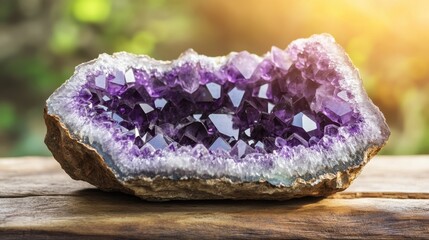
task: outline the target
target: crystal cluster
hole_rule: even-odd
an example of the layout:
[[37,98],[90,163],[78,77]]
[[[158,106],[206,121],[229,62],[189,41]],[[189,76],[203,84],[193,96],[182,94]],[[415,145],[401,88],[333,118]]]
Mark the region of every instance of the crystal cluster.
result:
[[[222,198],[253,198],[253,192],[260,192],[261,198],[284,199],[292,196],[319,195],[344,189],[356,175],[358,169],[384,145],[390,133],[383,116],[366,95],[358,73],[341,47],[328,35],[316,35],[306,39],[300,39],[293,42],[285,49],[274,47],[263,56],[257,56],[244,51],[221,57],[205,57],[189,49],[174,61],[162,61],[126,53],[102,54],[98,59],[78,66],[74,75],[48,98],[45,118],[48,126],[47,145],[56,158],[73,178],[86,180],[101,188],[132,192],[143,197],[165,199],[180,198],[206,199],[215,196]],[[275,187],[283,186],[287,188],[262,188],[259,182],[266,182]],[[239,182],[255,185],[234,185],[232,190],[225,185]],[[217,185],[209,180],[225,180]],[[194,185],[184,180],[195,180]],[[240,191],[245,195],[237,196]]]
[[[245,51],[234,54],[216,71],[207,70],[194,61],[185,62],[164,72],[133,67],[123,70],[115,69],[107,71],[87,72],[87,83],[76,98],[81,102],[82,110],[85,114],[94,113],[95,120],[112,122],[114,127],[120,127],[125,135],[133,141],[138,150],[133,153],[140,154],[149,153],[159,149],[172,148],[202,144],[211,151],[223,150],[239,158],[251,153],[270,153],[286,145],[291,147],[299,145],[310,146],[318,143],[324,135],[336,135],[339,127],[353,125],[359,120],[359,116],[349,102],[351,94],[344,90],[340,90],[336,83],[340,78],[327,57],[321,53],[317,54],[317,45],[310,47],[293,59],[284,50],[274,47],[266,57],[261,59]],[[186,54],[197,54],[189,50]]]

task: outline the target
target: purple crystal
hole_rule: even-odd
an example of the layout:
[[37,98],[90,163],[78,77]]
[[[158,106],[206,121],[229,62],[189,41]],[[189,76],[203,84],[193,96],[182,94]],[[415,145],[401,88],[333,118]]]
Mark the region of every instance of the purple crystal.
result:
[[196,67],[189,65],[187,65],[182,67],[180,72],[178,75],[178,79],[179,83],[184,91],[193,94],[199,87],[200,78],[197,69],[194,68]]
[[166,105],[167,101],[163,98],[158,98],[160,99],[155,99],[154,103],[156,108],[161,109]]
[[[138,149],[146,148],[150,145],[151,149],[163,149],[173,143],[178,147],[201,144],[210,150],[223,149],[240,158],[261,150],[271,152],[285,147],[306,146],[315,146],[325,135],[336,136],[339,128],[353,126],[360,118],[358,112],[351,103],[354,96],[337,85],[342,76],[333,68],[329,58],[317,47],[311,47],[307,50],[295,53],[293,48],[284,50],[275,47],[262,59],[245,51],[234,54],[220,67],[213,69],[202,64],[189,60],[175,66],[169,70],[161,72],[156,69],[149,70],[135,67],[122,71],[115,69],[102,72],[96,71],[87,73],[88,83],[83,86],[79,96],[82,104],[91,105],[91,110],[108,118],[111,122],[131,131],[137,130],[138,134],[133,141]],[[185,55],[197,55],[192,51],[188,51]]]
[[213,99],[219,99],[221,95],[221,85],[220,85],[216,83],[207,83],[206,86],[210,94]]
[[149,145],[155,149],[162,149],[167,147],[168,145],[168,144],[165,138],[162,134],[158,134],[147,142],[145,146],[147,146]]
[[238,139],[239,129],[234,127],[233,118],[233,116],[229,114],[211,114],[210,113],[209,118],[216,128],[218,132],[225,135],[230,137],[234,137],[236,140]]
[[324,102],[325,108],[325,112],[330,118],[331,119],[339,123],[346,123],[351,120],[352,114],[353,112],[351,106],[345,102],[333,98],[329,98]]
[[245,79],[250,79],[258,65],[258,60],[252,55],[246,51],[244,51],[239,53],[231,59],[231,62],[235,67],[242,75]]
[[125,76],[123,72],[118,70],[114,74],[113,79],[110,80],[110,84],[111,83],[122,86],[125,85]]
[[125,80],[127,84],[132,84],[136,82],[135,75],[134,76],[134,71],[131,67],[130,69],[126,71],[125,76]]
[[244,90],[240,90],[236,87],[235,87],[230,91],[229,91],[228,95],[232,102],[234,106],[234,107],[238,107],[241,103],[243,98],[243,96],[245,92]]
[[280,102],[276,105],[274,106],[273,104],[273,109],[269,111],[269,112],[273,111],[274,115],[275,116],[281,121],[286,124],[290,123],[290,122],[293,118],[293,112],[294,114],[292,102],[287,99],[282,99],[282,102]]
[[324,127],[324,133],[325,135],[336,136],[338,133],[338,126],[337,126],[333,124],[329,124]]
[[292,64],[292,62],[290,58],[288,56],[286,52],[274,46],[273,46],[271,50],[271,53],[272,61],[275,65],[277,67],[284,70],[288,70]]
[[226,150],[230,150],[231,148],[230,144],[227,143],[222,137],[218,137],[210,146],[209,149],[213,151],[220,149]]
[[104,75],[100,75],[96,77],[95,78],[95,86],[102,89],[106,89],[106,79]]
[[254,96],[259,98],[266,99],[271,99],[270,93],[269,90],[270,85],[268,84],[264,84],[255,89],[254,94]]
[[231,150],[230,153],[234,156],[238,156],[240,159],[248,154],[253,153],[256,151],[247,144],[244,141],[240,140],[239,140]]
[[302,137],[299,135],[295,133],[294,133],[284,141],[287,143],[285,144],[291,147],[297,146],[299,145],[303,145],[307,147],[308,146],[308,142]]
[[292,126],[299,128],[303,130],[307,133],[309,133],[313,132],[318,129],[316,122],[312,119],[306,114],[302,112],[300,112],[293,117]]

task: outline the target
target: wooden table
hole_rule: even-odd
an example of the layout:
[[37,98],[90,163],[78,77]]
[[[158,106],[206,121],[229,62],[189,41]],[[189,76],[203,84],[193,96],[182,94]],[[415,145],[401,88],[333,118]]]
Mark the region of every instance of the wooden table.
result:
[[363,172],[347,191],[336,194],[328,198],[306,198],[280,202],[274,201],[181,201],[158,203],[144,201],[132,196],[116,193],[103,192],[84,182],[71,180],[60,168],[58,163],[51,158],[35,157],[0,159],[0,239],[70,239],[74,238],[89,239],[175,239],[179,238],[202,239],[242,239],[263,238],[273,239],[296,238],[406,238],[429,238],[429,156],[409,156],[393,157],[381,156],[375,158],[364,168]]

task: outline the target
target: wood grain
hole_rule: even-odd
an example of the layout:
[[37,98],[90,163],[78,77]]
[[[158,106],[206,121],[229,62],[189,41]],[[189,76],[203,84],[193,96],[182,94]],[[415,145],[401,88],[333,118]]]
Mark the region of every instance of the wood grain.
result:
[[100,191],[85,182],[71,180],[60,168],[57,162],[51,158],[36,158],[0,159],[0,239],[71,239],[79,237],[83,239],[242,239],[333,238],[418,238],[422,239],[429,238],[429,156],[409,157],[381,157],[374,158],[365,168],[362,173],[349,189],[328,198],[306,198],[280,202],[276,201],[180,201],[162,203],[146,202],[135,197],[117,193],[108,193]]

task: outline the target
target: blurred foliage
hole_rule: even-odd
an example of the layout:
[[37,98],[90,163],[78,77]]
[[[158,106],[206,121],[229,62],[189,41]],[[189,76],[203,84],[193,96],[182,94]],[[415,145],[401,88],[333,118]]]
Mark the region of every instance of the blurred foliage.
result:
[[389,154],[416,154],[429,153],[429,68],[429,26],[428,1],[420,0],[413,1],[385,0],[344,1],[340,0],[319,1],[245,0],[209,0],[205,1],[151,0],[140,1],[122,0],[66,0],[62,1],[46,0],[1,0],[0,5],[0,93],[0,156],[33,155],[50,155],[43,142],[45,130],[42,114],[45,99],[73,73],[74,67],[80,63],[96,58],[98,54],[105,52],[128,51],[140,54],[147,54],[160,59],[172,59],[188,48],[194,48],[197,52],[209,55],[223,55],[231,51],[247,50],[259,54],[265,53],[273,45],[285,48],[290,41],[316,33],[330,32],[346,50],[360,71],[369,95],[385,114],[392,131],[392,137],[382,153]]

